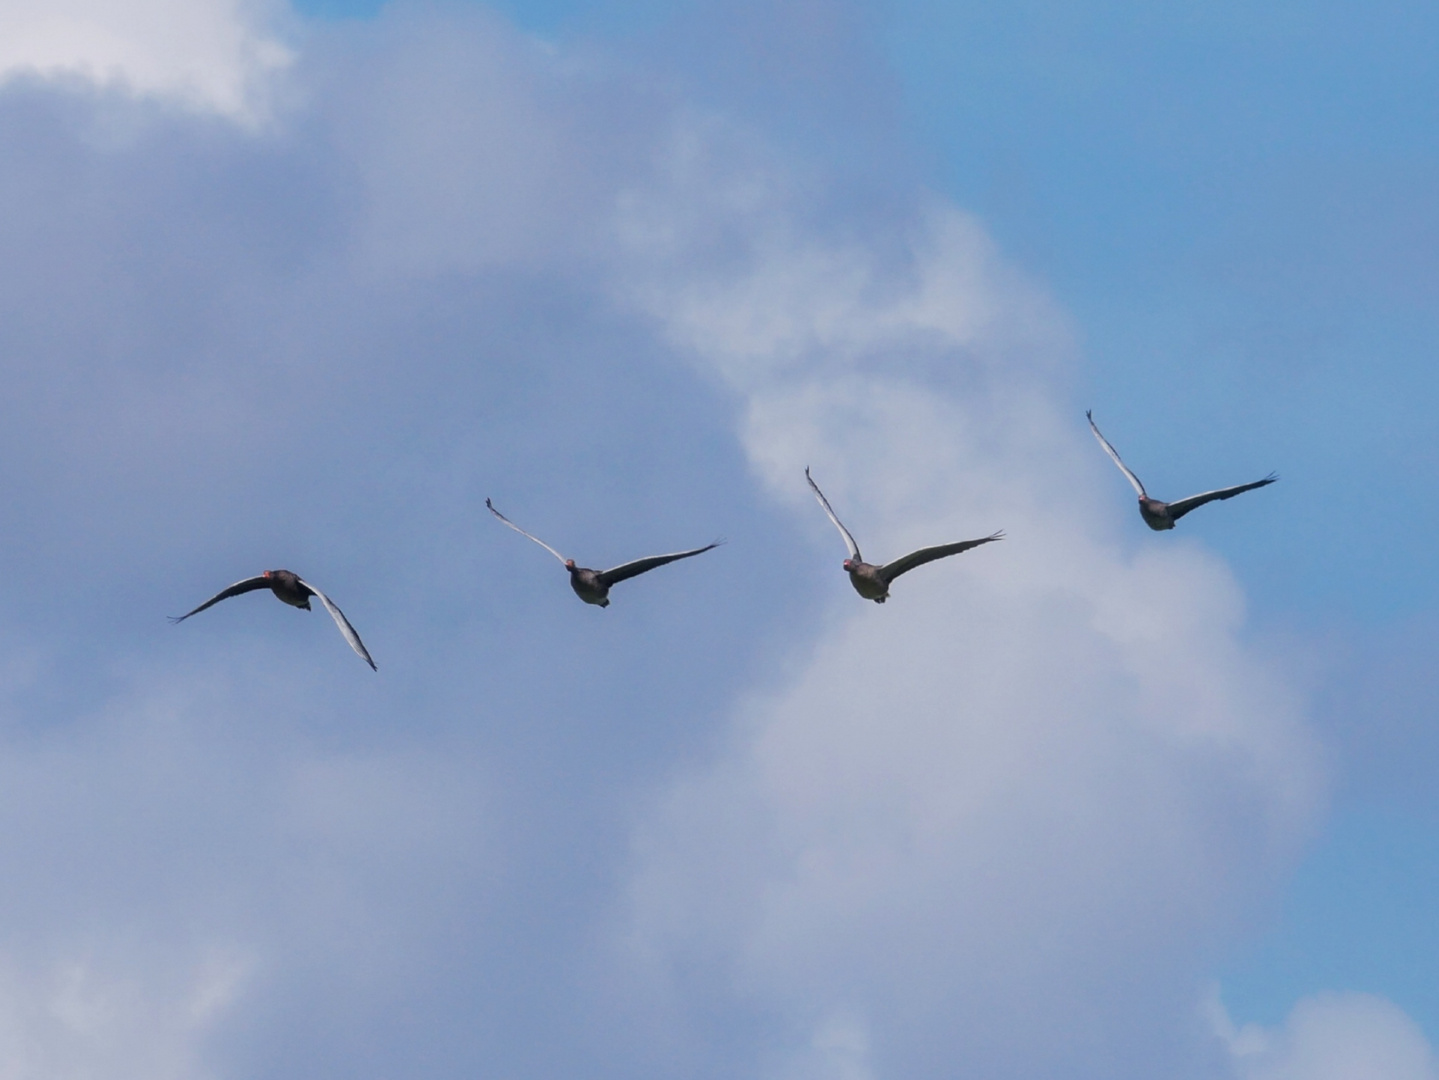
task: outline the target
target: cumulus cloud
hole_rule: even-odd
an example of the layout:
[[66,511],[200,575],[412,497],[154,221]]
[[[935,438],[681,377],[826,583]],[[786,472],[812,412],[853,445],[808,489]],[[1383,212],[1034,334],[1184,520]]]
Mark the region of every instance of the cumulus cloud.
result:
[[[484,495],[502,497],[606,563],[715,536],[750,510],[722,404],[606,299],[568,256],[599,250],[584,207],[627,148],[605,119],[610,83],[558,73],[550,56],[480,11],[402,13],[375,34],[334,32],[303,68],[308,109],[256,134],[180,110],[151,110],[135,138],[93,140],[92,130],[128,108],[62,82],[15,81],[0,90],[0,228],[10,255],[0,273],[6,498],[27,509],[0,522],[9,556],[24,564],[0,602],[0,864],[10,885],[0,897],[2,1075],[311,1076],[400,1076],[423,1060],[433,1075],[578,1075],[589,1059],[572,968],[612,887],[633,790],[699,733],[746,669],[766,590],[791,562],[746,576],[756,595],[681,573],[638,581],[601,624],[586,620],[562,579],[484,513]],[[324,622],[255,595],[174,628],[163,621],[243,574],[283,564],[304,571],[346,608],[382,667],[374,677]],[[483,198],[432,198],[452,154]],[[565,153],[510,154],[509,138],[579,146]],[[539,220],[555,246],[525,259],[526,222]],[[418,119],[448,93],[457,101],[426,133]],[[488,56],[497,72],[475,78],[466,61]],[[518,225],[496,225],[528,198]]]
[[0,82],[27,75],[76,78],[133,94],[174,100],[186,106],[251,121],[257,117],[267,76],[292,60],[292,52],[276,37],[270,25],[284,9],[280,4],[259,0],[6,0],[0,4]]
[[206,955],[182,958],[174,970],[156,977],[154,957],[139,965],[136,957],[74,957],[38,971],[21,971],[12,964],[0,976],[0,1077],[13,1078],[92,1076],[163,1080],[187,1080],[209,1073],[203,1062],[203,1041],[245,985],[252,964],[244,952],[213,949]]
[[1384,998],[1360,993],[1333,993],[1307,998],[1297,1003],[1281,1029],[1267,1029],[1251,1024],[1237,1029],[1219,1004],[1214,1004],[1215,1026],[1232,1053],[1239,1080],[1432,1080],[1439,1075],[1439,1059],[1421,1030],[1403,1010]]
[[[289,1025],[351,1029],[358,1015],[383,1016],[424,990],[423,970],[439,961],[435,949],[473,948],[468,921],[483,913],[501,857],[490,825],[495,787],[482,762],[456,749],[330,747],[276,726],[261,741],[245,737],[235,727],[267,716],[295,720],[284,703],[212,674],[172,674],[168,680],[141,672],[131,693],[106,701],[98,716],[24,739],[9,729],[0,756],[0,817],[7,822],[0,858],[11,874],[0,935],[0,1076],[195,1079],[218,1075],[271,1073],[286,1054],[304,1061],[312,1040],[286,1035]],[[319,1056],[338,1061],[367,1048],[327,1046]]]
[[[68,90],[30,85],[0,93],[0,123],[19,152],[0,161],[12,258],[0,272],[8,492],[28,510],[0,527],[32,571],[4,583],[3,640],[16,643],[0,692],[0,864],[29,887],[1,898],[0,969],[27,1001],[90,1001],[94,1017],[160,1015],[171,1037],[155,1075],[398,1075],[423,1057],[432,1074],[833,1077],[1201,1075],[1209,1047],[1191,1004],[1208,949],[1283,870],[1318,806],[1323,784],[1296,691],[1246,647],[1243,595],[1217,554],[1112,517],[1114,480],[1067,395],[1074,334],[1042,289],[1008,265],[973,217],[908,190],[856,209],[823,173],[746,128],[600,65],[572,62],[476,10],[395,9],[365,31],[334,31],[297,63],[306,106],[258,139],[175,114],[121,147],[78,139]],[[700,572],[652,575],[604,613],[579,610],[548,559],[484,517],[488,494],[565,548],[577,537],[614,560],[727,532],[732,543]],[[312,575],[345,607],[382,665],[374,678],[325,624],[255,595],[172,630],[159,619],[272,562]],[[837,568],[844,552],[802,482],[808,464],[872,558],[1004,527],[1007,540],[904,576],[883,608],[858,600]],[[122,1021],[55,1028],[80,1062]],[[12,1048],[47,1038],[40,1013],[11,1010]],[[110,1005],[125,985],[139,987],[132,1013]]]
[[[727,752],[677,779],[639,835],[630,940],[697,1023],[717,999],[770,1016],[777,1026],[766,1052],[716,1043],[765,1076],[1003,1075],[1142,1076],[1197,1051],[1181,1037],[1195,960],[1304,838],[1318,803],[1321,775],[1296,692],[1245,648],[1242,595],[1218,557],[1185,542],[1126,546],[1092,508],[1108,504],[1103,468],[1061,392],[1066,328],[1037,290],[1004,265],[976,223],[950,208],[921,208],[894,233],[827,235],[785,208],[790,194],[760,172],[718,173],[706,207],[731,206],[727,242],[708,246],[649,192],[628,235],[661,272],[637,278],[631,296],[692,361],[710,367],[740,395],[745,449],[762,483],[812,525],[817,556],[835,567],[825,626],[783,687],[753,696],[737,711]],[[901,577],[883,608],[858,601],[837,569],[843,550],[802,483],[810,464],[868,556],[881,561],[925,544],[1008,529],[1008,540]]]

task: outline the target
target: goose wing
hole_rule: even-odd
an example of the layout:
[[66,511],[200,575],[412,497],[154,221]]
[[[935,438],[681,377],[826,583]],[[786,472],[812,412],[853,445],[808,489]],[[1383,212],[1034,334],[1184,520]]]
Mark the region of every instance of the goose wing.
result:
[[318,598],[331,616],[345,639],[353,649],[373,670],[377,670],[377,666],[366,649],[358,634],[338,606],[333,603],[326,595],[307,582],[301,580],[300,584],[313,595]]
[[813,480],[808,467],[805,471],[806,478],[817,499],[829,518],[841,534],[847,546],[851,560],[863,561],[858,547],[852,536],[836,516],[826,498],[818,486]]
[[566,558],[550,546],[513,523],[493,507],[491,500],[487,497],[486,505],[490,512],[506,525],[547,550],[563,563],[567,562]]
[[924,548],[911,553],[884,565],[879,568],[879,575],[886,584],[910,570],[929,562],[965,551],[978,546],[1004,538],[1001,530],[987,537]]
[[1094,435],[1109,456],[1128,479],[1140,497],[1148,498],[1147,493],[1138,478],[1124,463],[1116,451],[1100,432],[1092,418],[1092,411],[1087,411],[1086,415]]
[[1272,473],[1266,477],[1258,481],[1203,493],[1185,498],[1168,504],[1168,508],[1171,518],[1177,520],[1190,511],[1211,501],[1224,500],[1245,492],[1277,482],[1277,474]]
[[634,577],[671,562],[701,554],[718,546],[724,541],[717,541],[703,547],[676,553],[643,558],[600,572],[597,576],[606,587],[627,579]]
[[263,588],[270,588],[271,581],[263,575],[258,575],[238,582],[228,587],[186,614],[178,617],[169,617],[171,622],[176,624],[210,607],[227,598]]

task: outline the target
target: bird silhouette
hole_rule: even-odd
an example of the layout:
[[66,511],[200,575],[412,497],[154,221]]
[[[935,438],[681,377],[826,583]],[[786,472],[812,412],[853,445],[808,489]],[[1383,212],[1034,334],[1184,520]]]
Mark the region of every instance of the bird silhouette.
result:
[[842,565],[849,575],[853,587],[861,597],[883,604],[889,598],[889,586],[895,578],[921,565],[1003,538],[1002,530],[987,537],[922,548],[884,565],[872,564],[864,561],[857,544],[850,533],[837,517],[826,498],[806,468],[805,476],[820,504],[843,538],[849,553]]
[[641,558],[604,571],[578,567],[573,559],[568,559],[544,542],[513,523],[494,507],[487,497],[486,505],[490,512],[504,524],[544,548],[557,558],[569,572],[571,589],[584,601],[603,608],[609,606],[608,592],[613,585],[669,563],[701,554],[718,546],[724,541],[717,541],[703,547],[675,553]]
[[332,617],[343,636],[353,649],[374,671],[378,669],[359,636],[341,610],[323,593],[289,570],[280,569],[265,571],[260,575],[242,580],[228,587],[183,616],[170,617],[173,624],[177,624],[227,598],[263,588],[269,588],[277,598],[289,605],[311,611],[310,596],[317,597]]
[[1212,501],[1229,499],[1239,494],[1274,483],[1279,478],[1275,472],[1258,481],[1210,491],[1171,502],[1165,502],[1149,496],[1140,480],[1124,463],[1113,447],[1100,432],[1092,417],[1091,410],[1086,412],[1092,432],[1108,455],[1127,478],[1137,493],[1140,513],[1146,524],[1154,531],[1170,530],[1181,517],[1200,506]]

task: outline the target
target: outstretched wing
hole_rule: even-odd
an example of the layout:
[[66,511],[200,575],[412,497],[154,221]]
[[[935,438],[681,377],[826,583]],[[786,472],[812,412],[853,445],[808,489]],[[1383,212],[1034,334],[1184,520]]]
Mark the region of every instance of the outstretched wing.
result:
[[1147,493],[1138,478],[1124,463],[1116,451],[1100,432],[1092,418],[1092,411],[1087,411],[1086,415],[1093,433],[1106,452],[1128,479],[1140,497],[1148,498]]
[[806,478],[820,504],[832,522],[840,532],[847,546],[851,560],[863,561],[858,547],[852,536],[836,516],[826,498],[818,486],[813,480],[808,467],[805,471]]
[[1258,481],[1203,493],[1185,498],[1168,504],[1168,508],[1171,518],[1177,520],[1190,511],[1211,501],[1224,500],[1245,492],[1277,482],[1277,474],[1272,474]]
[[352,648],[372,669],[377,671],[377,667],[358,635],[341,610],[324,593],[301,579],[300,584],[312,594],[318,598],[334,620],[341,633]]
[[706,552],[720,545],[723,541],[717,541],[703,547],[682,552],[639,559],[608,570],[600,572],[597,576],[606,587],[627,579],[634,577],[671,562],[690,557]]
[[486,498],[486,507],[502,522],[509,527],[547,550],[563,563],[568,563],[567,559],[550,546],[513,523],[493,507],[491,500]]
[[271,581],[262,574],[236,583],[228,587],[186,614],[178,617],[168,617],[172,623],[177,624],[225,599],[261,588],[269,588]]
[[929,562],[965,551],[978,546],[1004,538],[1001,530],[987,537],[920,549],[884,565],[878,571],[879,575],[886,584],[912,569]]

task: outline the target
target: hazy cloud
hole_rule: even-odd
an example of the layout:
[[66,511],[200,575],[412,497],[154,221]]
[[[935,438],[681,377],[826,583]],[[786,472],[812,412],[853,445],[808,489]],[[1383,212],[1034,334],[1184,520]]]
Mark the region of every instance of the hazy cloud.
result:
[[[110,1059],[155,1076],[392,1076],[421,1062],[429,1074],[866,1077],[1222,1075],[1229,1062],[1192,1003],[1214,946],[1283,873],[1323,799],[1323,778],[1298,691],[1248,646],[1242,594],[1220,558],[1182,537],[1153,538],[1098,511],[1111,476],[1066,391],[1076,352],[1064,314],[960,210],[908,189],[860,199],[753,130],[604,63],[537,44],[481,11],[395,7],[372,25],[315,31],[294,69],[294,107],[262,131],[145,109],[136,137],[102,146],[79,135],[95,97],[29,81],[1,92],[3,231],[14,256],[0,272],[7,497],[26,510],[0,526],[24,573],[4,583],[0,865],[26,886],[1,898],[0,984],[13,983],[9,1068]],[[550,559],[486,518],[485,494],[558,546],[589,545],[596,563],[730,535],[727,549],[638,583],[605,613],[580,608]],[[858,600],[840,572],[841,544],[802,482],[808,464],[871,557],[1005,528],[1007,540],[904,576],[883,608]],[[376,678],[325,621],[251,595],[173,629],[160,619],[271,563],[300,569],[343,605],[381,664]],[[235,113],[261,23],[227,7],[209,14],[240,36],[212,106]],[[145,1022],[168,1034],[143,1048],[117,1034]],[[167,68],[152,84],[167,94],[190,76]]]
[[1237,1029],[1216,1004],[1216,1027],[1232,1050],[1239,1080],[1430,1080],[1439,1075],[1439,1061],[1420,1028],[1397,1005],[1367,993],[1324,994],[1298,1002],[1281,1029],[1267,1029],[1252,1024]]
[[287,9],[273,0],[5,0],[0,5],[0,81],[26,75],[77,79],[138,95],[164,98],[192,108],[218,112],[238,119],[255,120],[262,105],[266,77],[293,60],[293,53],[274,33],[274,25]]
[[[825,628],[781,688],[753,695],[737,713],[726,753],[678,779],[640,834],[631,940],[653,975],[731,1062],[725,1068],[788,1076],[898,1075],[1141,1076],[1194,1057],[1203,1037],[1187,1030],[1193,975],[1205,948],[1295,852],[1316,812],[1322,777],[1296,692],[1244,647],[1242,597],[1220,560],[1190,544],[1125,548],[1091,509],[1107,476],[1061,391],[1067,329],[1037,290],[1004,264],[975,223],[950,209],[920,207],[896,230],[849,229],[841,237],[806,225],[783,182],[753,169],[710,173],[701,237],[683,226],[694,203],[689,170],[681,172],[681,208],[648,191],[629,234],[660,270],[634,287],[638,301],[682,350],[723,377],[743,401],[742,442],[761,481],[811,527],[816,557],[833,568]],[[924,544],[1008,529],[1008,540],[902,577],[884,608],[858,601],[837,568],[844,550],[803,484],[811,464],[868,557],[882,561]],[[753,1009],[771,1018],[766,1051],[739,1045],[718,1018]]]

